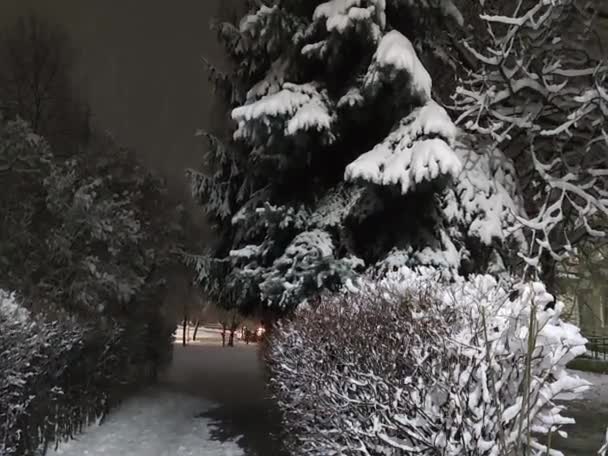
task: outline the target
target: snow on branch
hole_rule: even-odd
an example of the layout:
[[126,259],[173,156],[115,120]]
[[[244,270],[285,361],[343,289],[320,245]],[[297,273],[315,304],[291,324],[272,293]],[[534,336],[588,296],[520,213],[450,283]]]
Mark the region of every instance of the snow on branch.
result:
[[518,218],[522,215],[521,210],[522,204],[517,186],[517,179],[512,163],[500,149],[479,143],[472,136],[462,134],[454,149],[464,167],[452,186],[446,189],[443,199],[442,212],[447,221],[466,227],[468,235],[477,238],[484,244],[490,246],[494,240],[504,241],[510,236],[517,236],[520,244],[525,244],[525,240],[520,236]]
[[271,95],[280,91],[286,80],[285,76],[287,73],[289,65],[289,61],[286,59],[277,59],[271,66],[271,67],[262,80],[261,80],[250,88],[246,96],[247,102],[253,102],[267,95]]
[[460,161],[451,146],[456,138],[456,129],[445,110],[431,99],[427,104],[411,112],[385,140],[346,167],[345,180],[362,180],[379,185],[399,185],[403,194],[407,193],[422,181],[432,181],[442,176],[458,176],[462,168]]
[[302,47],[301,52],[305,57],[325,60],[328,56],[328,51],[333,48],[340,48],[344,43],[345,38],[350,39],[348,35],[355,34],[363,37],[367,41],[377,43],[387,26],[386,9],[386,0],[329,0],[318,5],[313,14],[312,21],[305,34],[309,42]]
[[297,454],[308,455],[333,454],[429,454],[494,456],[501,454],[557,455],[562,453],[547,448],[537,436],[558,432],[573,420],[563,415],[564,407],[557,403],[582,393],[589,384],[566,370],[566,364],[585,351],[585,340],[576,327],[560,319],[563,303],[557,302],[552,310],[546,305],[555,301],[539,282],[518,286],[514,297],[512,288],[487,276],[477,276],[448,285],[441,282],[435,272],[428,270],[413,271],[405,268],[392,274],[380,285],[359,283],[357,291],[324,298],[319,305],[300,310],[293,319],[282,324],[271,340],[269,356],[272,380],[288,430],[290,449]]
[[381,29],[386,28],[386,0],[330,0],[319,5],[315,10],[312,18],[316,22],[324,21],[327,32],[332,32],[343,33],[350,28],[354,27],[357,22],[374,22]]
[[486,22],[488,45],[482,50],[471,43],[465,44],[480,67],[463,78],[455,96],[456,107],[461,113],[457,122],[473,133],[487,136],[507,154],[517,158],[516,166],[525,190],[527,216],[519,219],[530,242],[523,259],[531,267],[540,269],[543,256],[559,261],[571,252],[576,243],[582,240],[606,236],[605,225],[608,215],[608,139],[605,128],[608,117],[608,66],[592,57],[588,49],[593,47],[592,22],[573,0],[533,1],[520,1],[515,11],[507,4],[485,6],[481,19]]
[[298,234],[287,247],[282,255],[275,260],[271,267],[266,270],[262,276],[262,281],[259,286],[263,298],[273,305],[283,309],[294,308],[299,304],[301,300],[323,288],[339,287],[343,280],[350,275],[354,275],[354,268],[362,262],[354,257],[338,258],[333,240],[329,232],[319,229],[312,229]]
[[418,57],[413,45],[406,37],[394,29],[383,36],[373,57],[372,63],[365,77],[364,86],[372,86],[384,78],[395,79],[396,74],[401,73],[405,73],[408,77],[409,91],[415,94],[424,102],[431,100],[432,79],[428,72]]
[[334,120],[330,102],[325,90],[312,83],[302,84],[284,83],[280,91],[265,96],[258,100],[236,108],[232,112],[233,119],[238,123],[238,127],[234,134],[235,140],[245,140],[254,144],[268,133],[275,131],[287,136],[294,136],[301,132],[316,131],[322,134],[330,140],[334,137],[331,132]]

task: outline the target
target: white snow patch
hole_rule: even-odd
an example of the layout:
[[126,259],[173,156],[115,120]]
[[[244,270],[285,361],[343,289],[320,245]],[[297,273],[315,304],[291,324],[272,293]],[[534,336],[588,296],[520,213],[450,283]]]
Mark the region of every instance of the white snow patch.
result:
[[235,441],[221,442],[212,440],[210,434],[213,428],[209,419],[196,417],[213,408],[212,404],[195,397],[183,394],[151,390],[126,402],[110,416],[104,424],[92,427],[74,440],[61,445],[57,451],[50,451],[47,456],[226,456],[245,456]]
[[407,37],[395,30],[393,30],[385,35],[381,40],[374,56],[374,62],[371,66],[376,66],[380,68],[389,67],[405,71],[410,75],[412,87],[416,93],[424,95],[425,100],[431,100],[432,78],[418,57],[413,45]]
[[423,181],[431,181],[442,175],[458,176],[462,168],[461,162],[451,146],[456,134],[456,129],[446,111],[434,101],[431,100],[423,106],[414,110],[411,114],[401,121],[400,125],[381,143],[368,152],[362,155],[347,167],[345,173],[345,180],[349,181],[360,179],[380,185],[400,185],[403,195]]
[[363,0],[330,0],[317,6],[313,15],[313,21],[325,20],[327,31],[334,31],[342,33],[352,26],[354,22],[373,19],[381,28],[385,28],[386,24],[386,0],[369,0],[364,2],[370,6],[362,6]]
[[314,83],[302,84],[285,83],[280,91],[265,96],[258,100],[236,108],[232,112],[232,118],[238,122],[238,128],[233,135],[236,140],[257,137],[255,127],[259,125],[268,126],[273,120],[284,120],[278,124],[285,126],[284,131],[285,135],[295,135],[300,132],[312,130],[321,131],[328,131],[332,128],[333,118],[326,94],[324,89],[318,89]]

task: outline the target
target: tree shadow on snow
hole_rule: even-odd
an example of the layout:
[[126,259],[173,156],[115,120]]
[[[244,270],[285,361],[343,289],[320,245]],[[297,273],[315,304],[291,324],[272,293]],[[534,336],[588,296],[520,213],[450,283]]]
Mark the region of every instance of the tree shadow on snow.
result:
[[246,456],[289,456],[282,444],[280,419],[278,411],[270,401],[260,401],[253,403],[223,405],[197,415],[197,418],[205,418],[210,420],[212,427],[210,431],[212,439],[222,442],[235,441],[243,450]]

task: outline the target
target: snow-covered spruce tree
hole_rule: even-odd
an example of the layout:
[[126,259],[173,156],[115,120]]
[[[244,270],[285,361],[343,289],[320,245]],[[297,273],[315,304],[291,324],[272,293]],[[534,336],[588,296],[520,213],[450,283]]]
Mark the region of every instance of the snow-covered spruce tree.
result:
[[210,150],[206,173],[191,172],[194,193],[219,229],[220,240],[208,255],[191,258],[203,287],[225,305],[250,306],[262,300],[278,311],[289,310],[323,288],[336,289],[358,272],[367,270],[383,274],[398,267],[424,265],[439,268],[447,275],[484,271],[493,266],[504,270],[501,245],[508,243],[519,205],[512,167],[501,154],[456,129],[445,109],[433,97],[432,76],[418,56],[412,24],[426,15],[459,24],[463,18],[451,1],[413,2],[374,0],[345,1],[279,0],[253,3],[238,27],[223,23],[217,30],[236,66],[228,75],[215,71],[211,74],[230,101],[235,127],[227,141],[210,135]]
[[598,40],[593,3],[574,0],[557,0],[551,1],[521,0],[516,2],[478,2],[478,33],[463,38],[463,44],[474,63],[469,72],[463,76],[455,95],[456,107],[461,112],[457,122],[477,136],[487,138],[513,160],[522,191],[527,216],[521,220],[526,236],[530,241],[523,258],[530,272],[540,271],[543,281],[552,289],[555,284],[557,264],[575,251],[576,247],[596,242],[605,235],[608,212],[607,188],[608,162],[608,137],[605,132],[608,113],[608,68]]

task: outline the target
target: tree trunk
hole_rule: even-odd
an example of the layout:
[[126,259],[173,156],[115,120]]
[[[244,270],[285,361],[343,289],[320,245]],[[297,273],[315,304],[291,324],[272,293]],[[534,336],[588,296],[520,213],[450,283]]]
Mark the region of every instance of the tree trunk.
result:
[[193,336],[192,340],[195,341],[196,341],[196,338],[197,334],[200,324],[200,319],[201,318],[197,319],[193,334]]
[[[554,296],[558,295],[557,284],[557,262],[549,254],[545,252],[541,257],[540,262],[542,270],[540,277],[548,292]],[[553,301],[547,304],[546,308],[555,309],[555,299]]]
[[184,315],[183,326],[183,336],[182,345],[185,347],[187,344],[187,326],[188,320],[187,315]]
[[238,317],[238,313],[237,312],[233,310],[232,313],[230,321],[230,333],[228,345],[231,347],[234,347],[234,336],[240,322]]
[[222,340],[222,347],[225,347],[226,343],[226,333],[227,325],[224,323],[222,323],[222,330],[221,334]]

